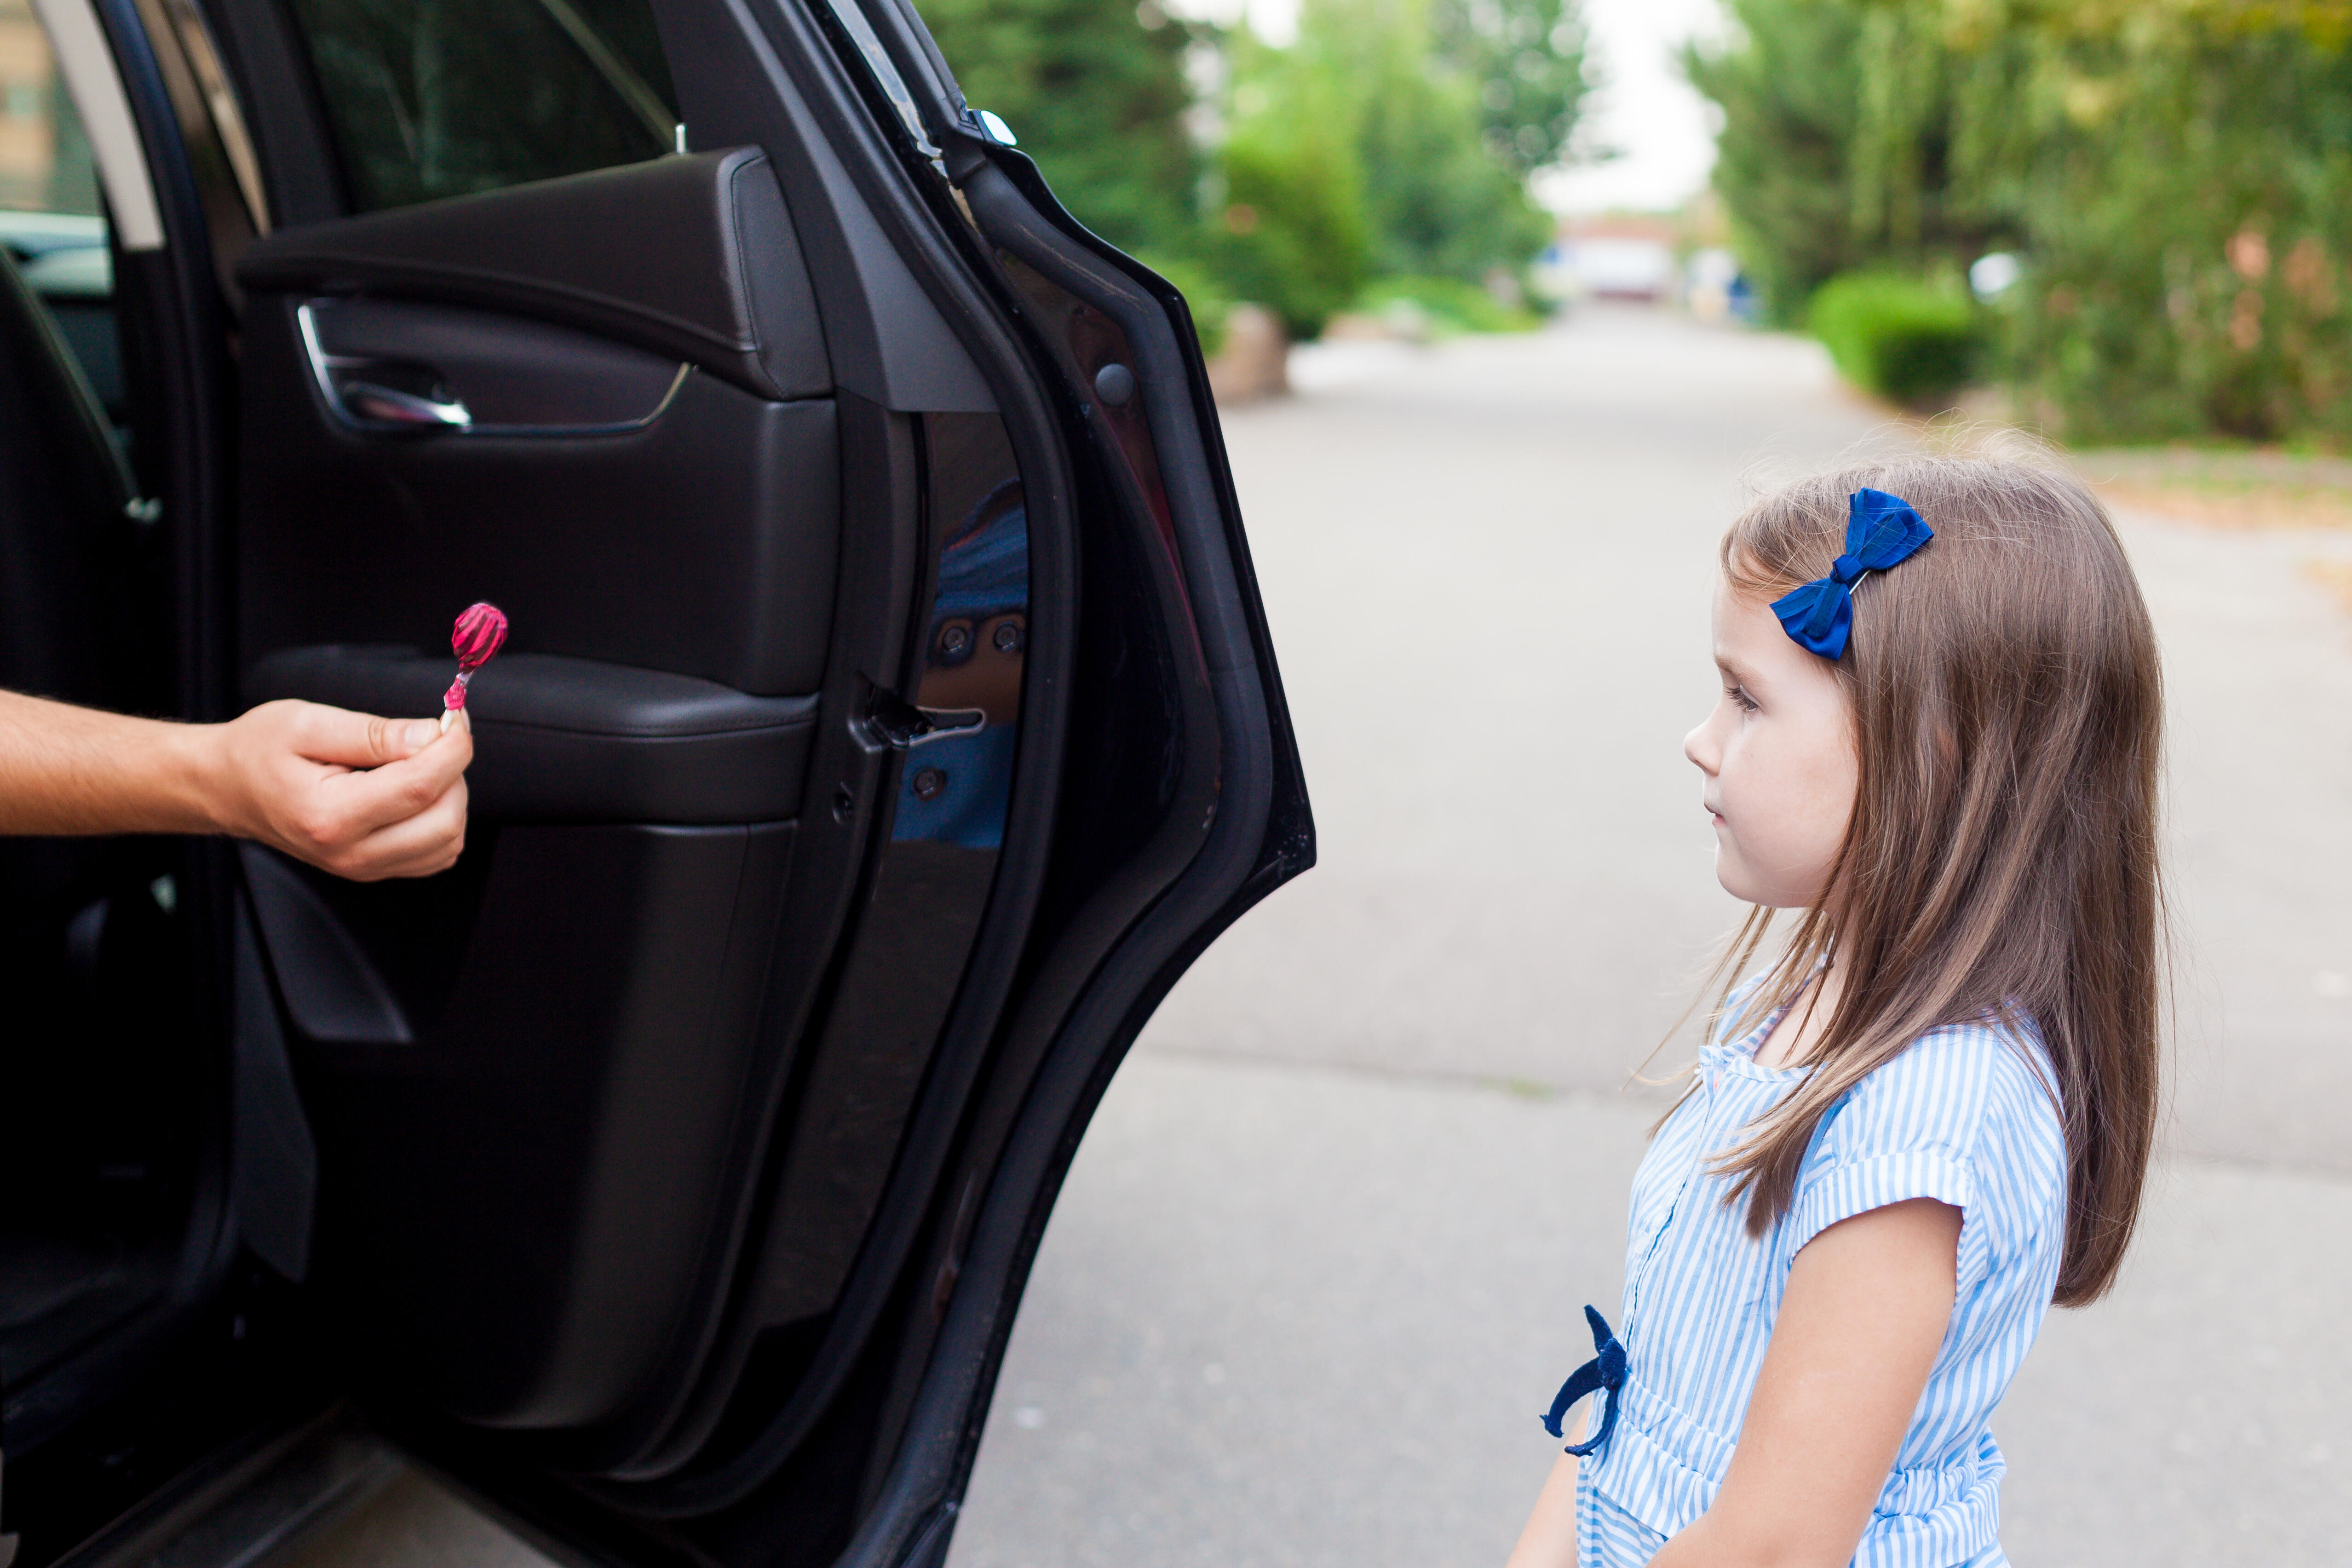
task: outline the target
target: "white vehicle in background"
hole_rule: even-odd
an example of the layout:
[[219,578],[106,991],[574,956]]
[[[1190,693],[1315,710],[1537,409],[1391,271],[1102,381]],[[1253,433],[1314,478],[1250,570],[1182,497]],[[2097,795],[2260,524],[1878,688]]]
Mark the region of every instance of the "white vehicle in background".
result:
[[1538,292],[1567,303],[1588,298],[1610,298],[1653,302],[1672,295],[1676,272],[1673,247],[1664,236],[1605,232],[1562,237],[1540,254],[1532,270]]

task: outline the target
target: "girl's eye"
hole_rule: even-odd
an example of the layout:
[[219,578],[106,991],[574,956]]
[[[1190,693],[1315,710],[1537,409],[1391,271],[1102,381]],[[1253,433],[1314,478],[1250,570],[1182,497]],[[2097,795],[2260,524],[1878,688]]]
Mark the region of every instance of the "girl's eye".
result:
[[1758,706],[1742,686],[1736,685],[1726,686],[1727,694],[1743,712],[1754,712],[1758,710]]

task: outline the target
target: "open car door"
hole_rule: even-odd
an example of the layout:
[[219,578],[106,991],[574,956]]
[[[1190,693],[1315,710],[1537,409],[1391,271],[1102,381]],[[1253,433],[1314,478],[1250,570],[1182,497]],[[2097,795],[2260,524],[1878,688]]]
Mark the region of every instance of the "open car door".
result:
[[[903,0],[107,0],[123,76],[180,118],[143,126],[174,254],[213,258],[235,340],[236,458],[215,539],[185,557],[216,632],[212,708],[290,696],[394,714],[437,713],[456,612],[489,599],[512,617],[509,648],[472,685],[474,825],[458,867],[423,882],[350,885],[248,846],[224,899],[241,1157],[231,1198],[249,1252],[293,1286],[308,1343],[378,1428],[551,1551],[593,1563],[908,1563],[940,1560],[1031,1254],[1089,1112],[1152,1006],[1216,932],[1313,857],[1307,803],[1196,342],[1181,297],[1063,214],[1025,158],[991,137]],[[173,139],[203,114],[224,137],[215,168]],[[255,220],[243,234],[203,188],[235,177]]]

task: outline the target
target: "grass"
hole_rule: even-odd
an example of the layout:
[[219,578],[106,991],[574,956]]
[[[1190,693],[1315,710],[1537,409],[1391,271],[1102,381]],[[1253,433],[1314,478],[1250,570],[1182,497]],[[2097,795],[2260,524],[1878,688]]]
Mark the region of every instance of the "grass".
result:
[[2352,458],[2290,453],[2270,448],[2171,447],[2152,449],[2095,449],[2070,455],[2076,470],[2111,504],[2216,528],[2242,529],[2290,528],[2352,529]]
[[1523,307],[1509,307],[1496,300],[1485,288],[1456,278],[1399,277],[1378,279],[1369,285],[1354,308],[1357,313],[1381,318],[1401,309],[1419,313],[1431,337],[1447,337],[1468,333],[1515,332],[1531,330],[1541,323],[1541,316]]

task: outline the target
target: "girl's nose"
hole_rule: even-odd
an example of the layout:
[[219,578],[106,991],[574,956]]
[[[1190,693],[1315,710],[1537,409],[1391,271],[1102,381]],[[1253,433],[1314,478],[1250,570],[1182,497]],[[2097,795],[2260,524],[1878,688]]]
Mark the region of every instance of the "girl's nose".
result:
[[1717,753],[1712,744],[1708,725],[1703,723],[1685,735],[1683,750],[1686,758],[1709,777],[1713,777],[1717,770]]

